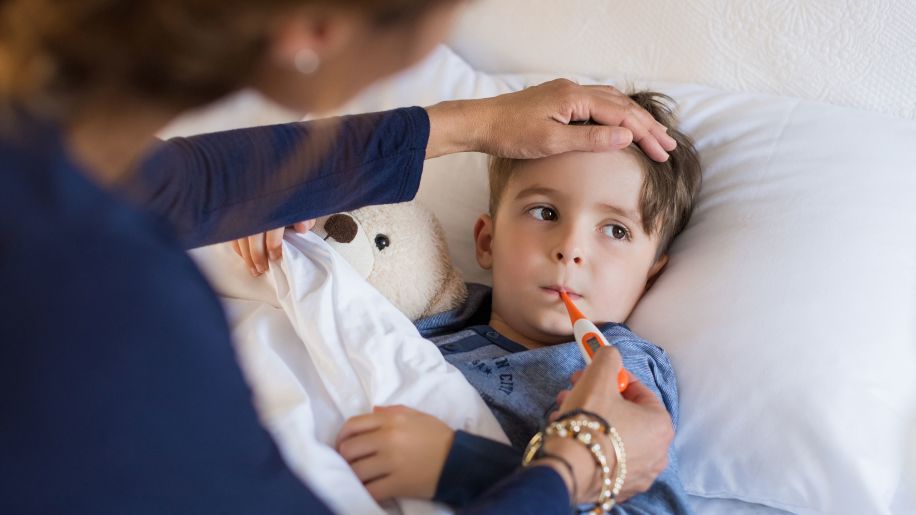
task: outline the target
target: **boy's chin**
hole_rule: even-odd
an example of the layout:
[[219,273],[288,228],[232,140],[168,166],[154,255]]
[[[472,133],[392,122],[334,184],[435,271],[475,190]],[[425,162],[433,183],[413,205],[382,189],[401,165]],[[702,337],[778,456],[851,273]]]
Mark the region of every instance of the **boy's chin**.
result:
[[571,325],[568,319],[560,321],[545,321],[539,324],[538,330],[542,335],[542,339],[546,342],[553,344],[563,343],[571,341],[574,339]]

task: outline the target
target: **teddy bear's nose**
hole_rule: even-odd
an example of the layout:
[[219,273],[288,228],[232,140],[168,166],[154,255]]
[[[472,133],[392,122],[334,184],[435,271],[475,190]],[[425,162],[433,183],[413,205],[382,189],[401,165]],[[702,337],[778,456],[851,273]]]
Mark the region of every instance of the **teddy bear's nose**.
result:
[[355,221],[349,215],[343,214],[335,214],[328,218],[324,227],[329,237],[340,243],[349,243],[354,239],[358,231],[358,227]]

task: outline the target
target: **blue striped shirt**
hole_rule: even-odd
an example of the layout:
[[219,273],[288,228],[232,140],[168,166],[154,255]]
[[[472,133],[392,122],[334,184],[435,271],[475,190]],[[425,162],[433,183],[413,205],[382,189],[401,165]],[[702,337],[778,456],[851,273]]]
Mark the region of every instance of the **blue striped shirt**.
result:
[[[436,498],[460,506],[497,478],[510,472],[520,464],[521,452],[534,434],[544,427],[549,413],[554,410],[556,394],[570,387],[569,377],[586,365],[575,341],[530,350],[505,337],[485,323],[489,320],[491,305],[491,289],[483,285],[469,284],[469,300],[454,310],[421,320],[417,324],[422,333],[436,343],[447,360],[461,371],[488,404],[512,443],[512,448],[461,432],[457,434],[438,485]],[[669,358],[663,349],[637,336],[624,324],[609,323],[598,326],[610,344],[617,347],[628,371],[658,396],[670,414],[676,430],[678,419],[678,402],[676,378]],[[615,510],[620,513],[689,513],[689,506],[677,473],[677,462],[672,447],[669,451],[669,466],[657,479],[649,491],[633,498]],[[480,466],[484,459],[495,463],[490,467]]]

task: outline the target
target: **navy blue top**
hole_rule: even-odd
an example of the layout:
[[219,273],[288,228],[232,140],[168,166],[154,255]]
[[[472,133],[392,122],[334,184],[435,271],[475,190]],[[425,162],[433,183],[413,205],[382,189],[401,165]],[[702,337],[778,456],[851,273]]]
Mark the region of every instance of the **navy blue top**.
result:
[[[98,187],[68,155],[57,129],[22,116],[4,121],[8,130],[0,136],[0,333],[5,344],[0,371],[0,513],[298,513],[327,513],[327,508],[288,470],[270,436],[259,424],[230,342],[230,333],[217,298],[183,248],[227,240],[317,216],[373,204],[408,200],[416,194],[429,133],[429,120],[423,108],[408,109],[342,118],[335,123],[296,123],[169,140],[157,146],[139,170],[111,191]],[[517,510],[567,512],[569,499],[558,473],[539,466],[511,478],[469,512]]]

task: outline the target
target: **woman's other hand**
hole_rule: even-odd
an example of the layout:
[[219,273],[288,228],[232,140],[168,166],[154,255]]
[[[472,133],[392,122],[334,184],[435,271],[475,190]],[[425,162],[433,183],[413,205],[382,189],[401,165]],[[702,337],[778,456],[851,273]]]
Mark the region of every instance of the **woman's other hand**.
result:
[[[282,239],[285,228],[281,227],[258,234],[235,240],[231,242],[232,248],[245,262],[252,276],[258,277],[269,269],[269,261],[277,261],[282,258]],[[295,223],[292,227],[297,233],[305,233],[315,226],[316,219]]]
[[[604,347],[597,352],[592,363],[582,372],[574,374],[573,390],[561,392],[558,398],[561,402],[558,414],[579,408],[594,412],[600,415],[616,428],[625,446],[627,473],[623,488],[618,497],[618,503],[648,490],[656,478],[668,465],[668,450],[674,435],[671,419],[664,406],[652,391],[634,379],[622,394],[618,393],[616,377],[623,361],[615,347]],[[582,502],[593,502],[599,490],[597,483],[587,485],[580,483],[582,476],[595,480],[595,466],[588,452],[563,442],[563,446],[553,452],[567,452],[566,457],[576,466],[578,491]],[[614,454],[608,440],[602,445],[609,460],[613,461]]]
[[[669,136],[665,127],[623,93],[612,86],[596,85],[580,85],[565,79],[558,79],[516,92],[478,100],[446,101],[427,108],[431,128],[426,158],[430,158],[454,152],[478,151],[509,158],[536,158],[571,151],[604,151],[623,148],[635,141],[649,157],[657,161],[667,161],[669,151],[676,147],[676,141]],[[572,121],[591,120],[600,125],[568,125]]]
[[395,497],[432,498],[454,438],[454,432],[448,425],[431,415],[404,406],[374,407],[372,413],[352,417],[345,423],[337,439],[336,448],[365,486],[374,499],[381,501]]

